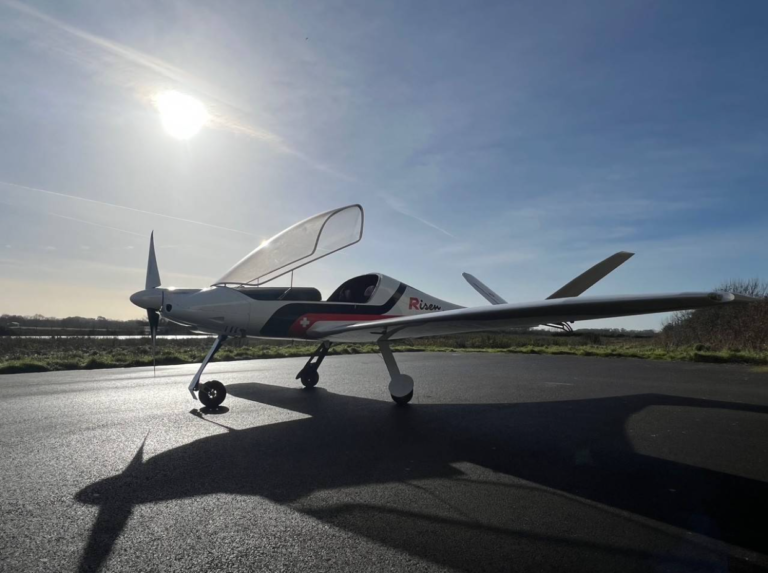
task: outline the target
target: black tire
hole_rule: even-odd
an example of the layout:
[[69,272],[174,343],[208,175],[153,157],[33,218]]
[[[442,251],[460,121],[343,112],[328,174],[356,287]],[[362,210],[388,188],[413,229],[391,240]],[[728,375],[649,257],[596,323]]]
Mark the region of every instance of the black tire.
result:
[[221,382],[215,380],[207,382],[200,387],[198,395],[199,399],[203,405],[209,408],[214,409],[221,405],[226,397],[227,393],[226,388]]
[[303,386],[307,388],[312,388],[316,386],[319,381],[319,373],[314,369],[310,369],[301,373],[300,379]]
[[402,406],[408,404],[411,400],[413,396],[413,390],[407,394],[406,395],[401,397],[397,397],[393,395],[391,395],[392,398],[395,403]]

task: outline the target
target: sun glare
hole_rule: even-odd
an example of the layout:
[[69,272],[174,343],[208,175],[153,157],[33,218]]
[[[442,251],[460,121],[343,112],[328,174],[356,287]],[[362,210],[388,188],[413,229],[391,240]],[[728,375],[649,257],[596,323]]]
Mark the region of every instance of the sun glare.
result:
[[189,95],[173,90],[159,93],[155,98],[156,106],[159,112],[162,125],[165,131],[171,136],[180,140],[187,140],[196,135],[209,119],[209,115],[203,103]]

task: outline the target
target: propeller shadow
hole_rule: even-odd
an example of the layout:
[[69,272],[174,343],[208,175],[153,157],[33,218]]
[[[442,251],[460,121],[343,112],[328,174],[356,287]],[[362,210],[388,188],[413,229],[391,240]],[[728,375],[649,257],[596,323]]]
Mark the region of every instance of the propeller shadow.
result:
[[[528,532],[523,526],[511,529],[461,519],[460,508],[454,508],[457,518],[436,518],[413,509],[397,510],[356,503],[304,508],[299,500],[316,491],[390,483],[414,487],[422,479],[466,477],[455,465],[467,462],[556,490],[572,499],[579,498],[652,519],[756,551],[764,551],[765,529],[754,527],[748,516],[764,515],[768,509],[768,483],[638,454],[625,435],[625,424],[632,415],[650,406],[674,406],[736,410],[768,414],[768,407],[653,394],[554,402],[472,405],[417,405],[406,408],[375,400],[333,394],[321,388],[310,391],[255,383],[228,385],[230,395],[309,415],[303,419],[240,430],[225,427],[226,415],[210,421],[230,430],[165,452],[142,462],[143,445],[123,473],[85,487],[76,496],[78,502],[100,506],[80,563],[81,571],[97,571],[104,563],[136,505],[219,493],[258,496],[291,506],[318,519],[433,562],[464,570],[497,569],[514,558],[515,540],[551,546],[580,546],[630,559],[655,559],[656,555]],[[498,498],[502,504],[514,500],[521,488],[487,484],[499,488]],[[676,564],[697,569],[712,567],[691,559]],[[409,534],[431,528],[442,537]]]

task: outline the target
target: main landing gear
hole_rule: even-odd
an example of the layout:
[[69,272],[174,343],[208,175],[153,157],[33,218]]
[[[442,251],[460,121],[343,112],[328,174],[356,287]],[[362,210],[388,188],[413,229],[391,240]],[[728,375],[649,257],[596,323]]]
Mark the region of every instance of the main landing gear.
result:
[[391,379],[389,385],[389,390],[393,401],[399,405],[406,405],[413,398],[413,380],[410,376],[400,373],[398,366],[395,360],[389,345],[387,341],[380,341],[379,344],[382,356],[389,372]]
[[[410,376],[401,374],[388,343],[382,340],[379,344],[381,353],[389,372],[391,379],[389,385],[389,390],[393,401],[399,405],[404,405],[410,402],[413,396],[413,380]],[[303,386],[307,388],[312,388],[316,386],[319,380],[318,369],[331,347],[331,342],[325,341],[319,346],[296,376],[296,379],[300,379]]]
[[228,338],[226,335],[219,335],[201,364],[197,372],[193,378],[188,388],[194,400],[196,398],[195,391],[197,391],[200,402],[205,406],[209,408],[214,409],[221,405],[226,397],[227,393],[226,388],[222,383],[216,380],[210,381],[200,385],[199,380],[206,366]]
[[296,379],[300,379],[303,386],[307,388],[312,388],[316,386],[319,380],[319,376],[318,369],[328,352],[331,346],[331,342],[324,341],[311,356],[300,372],[296,375]]
[[[219,335],[215,341],[192,380],[188,388],[194,400],[199,398],[203,405],[209,408],[214,409],[221,405],[225,399],[227,394],[226,387],[220,381],[212,380],[201,385],[199,381],[206,366],[227,339],[227,335]],[[389,390],[393,401],[399,405],[409,404],[413,396],[413,379],[409,376],[401,373],[395,360],[388,342],[380,341],[379,346],[383,358],[390,375]],[[303,386],[307,388],[314,388],[319,381],[318,369],[327,354],[332,344],[328,341],[324,341],[314,352],[300,372],[296,375],[296,379],[300,379]]]

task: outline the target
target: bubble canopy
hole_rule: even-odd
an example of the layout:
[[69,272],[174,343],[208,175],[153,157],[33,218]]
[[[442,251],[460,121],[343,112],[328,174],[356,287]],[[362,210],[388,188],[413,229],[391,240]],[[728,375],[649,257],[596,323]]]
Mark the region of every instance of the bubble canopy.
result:
[[364,219],[363,207],[355,204],[322,213],[295,224],[266,241],[236,264],[211,286],[255,284],[259,285],[267,283],[296,269],[359,242],[362,238]]

